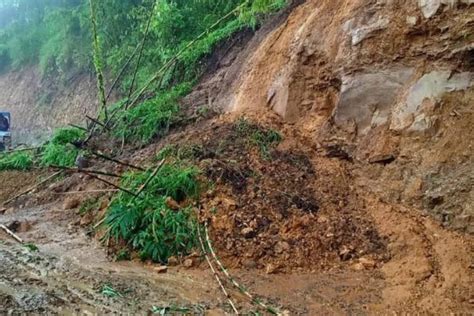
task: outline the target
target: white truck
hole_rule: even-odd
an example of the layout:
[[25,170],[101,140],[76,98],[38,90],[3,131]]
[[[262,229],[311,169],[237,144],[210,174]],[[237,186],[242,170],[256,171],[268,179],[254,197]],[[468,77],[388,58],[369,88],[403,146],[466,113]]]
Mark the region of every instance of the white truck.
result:
[[8,112],[0,112],[0,151],[4,151],[11,148],[11,114]]

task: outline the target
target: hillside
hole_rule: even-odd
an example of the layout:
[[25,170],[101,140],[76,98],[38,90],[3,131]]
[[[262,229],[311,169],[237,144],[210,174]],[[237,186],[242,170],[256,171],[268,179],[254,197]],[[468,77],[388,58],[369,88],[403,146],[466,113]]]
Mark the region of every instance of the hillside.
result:
[[[473,309],[474,157],[474,8],[472,1],[393,1],[341,0],[199,2],[157,1],[148,16],[138,4],[129,17],[141,31],[127,37],[128,51],[143,44],[143,61],[129,70],[112,90],[112,99],[103,102],[128,55],[113,45],[118,24],[102,15],[102,8],[125,12],[106,1],[91,10],[91,19],[96,19],[98,33],[84,33],[84,39],[98,35],[101,47],[91,47],[87,63],[72,66],[66,76],[44,77],[39,60],[15,69],[13,62],[0,77],[0,103],[10,105],[19,142],[38,145],[37,138],[48,139],[37,148],[1,154],[0,222],[6,229],[0,230],[0,310],[8,313],[113,314],[292,315],[469,314]],[[84,2],[79,1],[73,12],[87,12]]]

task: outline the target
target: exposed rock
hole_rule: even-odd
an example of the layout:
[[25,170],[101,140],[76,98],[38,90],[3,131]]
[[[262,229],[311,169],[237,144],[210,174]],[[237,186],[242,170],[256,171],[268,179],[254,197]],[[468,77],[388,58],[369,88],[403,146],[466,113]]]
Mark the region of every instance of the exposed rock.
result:
[[435,15],[438,11],[441,5],[441,0],[419,0],[418,2],[418,6],[419,6],[422,12],[424,17],[428,19]]
[[378,31],[385,29],[389,24],[389,20],[386,18],[379,18],[375,20],[370,22],[370,24],[361,26],[361,27],[356,28],[351,31],[352,41],[352,45],[355,46],[359,44],[364,40],[374,35],[375,32]]
[[446,93],[466,89],[473,85],[474,81],[474,73],[465,72],[452,75],[450,71],[434,71],[421,77],[410,89],[406,101],[400,104],[395,107],[391,122],[391,129],[398,131],[406,129],[419,132],[424,131],[432,127],[434,123],[431,117],[422,112],[432,112],[440,98]]
[[398,95],[402,92],[404,87],[409,79],[413,75],[413,70],[409,68],[396,68],[370,73],[357,74],[349,76],[343,76],[340,99],[333,113],[336,125],[341,126],[346,126],[352,122],[355,122],[357,128],[358,134],[366,134],[372,126],[378,126],[387,123],[390,117],[392,107],[396,102]]

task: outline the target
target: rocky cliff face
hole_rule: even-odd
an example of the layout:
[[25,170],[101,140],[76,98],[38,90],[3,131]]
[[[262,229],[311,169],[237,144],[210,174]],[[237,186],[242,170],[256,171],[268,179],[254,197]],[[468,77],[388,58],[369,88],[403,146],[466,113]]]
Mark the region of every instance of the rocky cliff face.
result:
[[93,77],[85,74],[76,76],[67,81],[60,84],[52,83],[56,80],[43,80],[37,69],[29,68],[20,71],[7,73],[0,76],[0,109],[12,113],[13,142],[17,144],[21,143],[36,144],[47,138],[55,128],[65,126],[71,123],[79,123],[84,120],[85,114],[94,115],[97,107],[95,81]]
[[[216,103],[227,111],[239,113],[274,111],[309,137],[317,140],[321,148],[338,148],[352,159],[361,185],[391,201],[412,204],[431,213],[446,225],[473,232],[474,137],[472,104],[474,104],[474,10],[473,1],[388,1],[309,0],[300,5],[271,32],[264,29],[259,34],[266,34],[258,43],[250,42],[252,52],[242,61],[237,60],[239,74],[231,67],[232,86],[224,90],[226,98],[218,97]],[[225,72],[219,76],[221,82],[225,82]]]

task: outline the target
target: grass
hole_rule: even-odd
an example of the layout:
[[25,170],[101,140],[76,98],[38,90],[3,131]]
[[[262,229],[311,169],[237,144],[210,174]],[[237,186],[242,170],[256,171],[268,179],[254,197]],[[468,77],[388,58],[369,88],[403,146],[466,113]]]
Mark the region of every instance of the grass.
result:
[[14,153],[4,154],[0,155],[0,171],[9,170],[29,170],[33,165],[33,157],[31,153],[25,152],[12,152]]
[[110,298],[119,297],[123,297],[123,296],[119,291],[115,289],[111,286],[106,284],[104,284],[99,292],[103,295]]
[[270,158],[270,149],[275,146],[279,144],[282,140],[282,136],[276,131],[272,129],[265,129],[258,125],[253,123],[242,117],[235,123],[234,127],[238,135],[243,138],[247,140],[249,145],[254,146],[258,148],[263,158],[268,159]]
[[83,215],[95,210],[96,209],[99,207],[99,200],[96,198],[89,198],[81,204],[79,211],[80,214]]
[[[124,240],[133,249],[138,251],[142,260],[150,259],[156,262],[166,263],[168,258],[172,256],[179,256],[187,254],[196,246],[196,235],[197,223],[191,207],[184,207],[178,210],[171,210],[166,203],[167,198],[171,198],[178,202],[182,202],[197,195],[199,188],[197,179],[198,171],[192,167],[186,167],[179,163],[164,165],[143,192],[139,199],[124,192],[118,193],[111,205],[106,216],[105,224],[109,230],[109,235],[117,241]],[[146,171],[127,174],[121,185],[136,193],[139,188],[149,177],[151,172]]]

